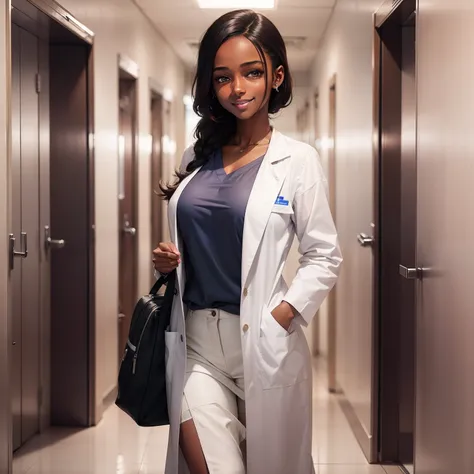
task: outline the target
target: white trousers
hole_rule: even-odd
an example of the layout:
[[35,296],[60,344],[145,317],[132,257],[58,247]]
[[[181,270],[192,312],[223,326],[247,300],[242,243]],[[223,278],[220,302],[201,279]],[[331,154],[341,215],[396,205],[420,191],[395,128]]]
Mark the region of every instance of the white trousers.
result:
[[240,334],[240,317],[221,310],[210,310],[189,311],[186,320],[187,354],[187,368],[183,400],[182,423],[193,418],[210,474],[245,474],[245,464],[242,443],[245,439],[245,416],[243,362]]

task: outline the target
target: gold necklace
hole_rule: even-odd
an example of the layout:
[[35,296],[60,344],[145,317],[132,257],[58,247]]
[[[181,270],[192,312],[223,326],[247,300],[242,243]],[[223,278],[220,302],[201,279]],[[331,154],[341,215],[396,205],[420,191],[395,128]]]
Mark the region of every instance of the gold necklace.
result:
[[242,153],[249,148],[253,146],[260,146],[267,145],[271,142],[270,141],[269,139],[266,143],[260,143],[265,140],[271,132],[271,129],[263,139],[259,141],[254,143],[250,143],[243,147],[241,147],[238,149],[239,153]]
[[262,143],[258,142],[254,143],[250,143],[246,146],[241,148],[239,148],[239,153],[242,153],[249,148],[253,146],[260,146],[267,145],[271,142],[269,141],[266,143]]

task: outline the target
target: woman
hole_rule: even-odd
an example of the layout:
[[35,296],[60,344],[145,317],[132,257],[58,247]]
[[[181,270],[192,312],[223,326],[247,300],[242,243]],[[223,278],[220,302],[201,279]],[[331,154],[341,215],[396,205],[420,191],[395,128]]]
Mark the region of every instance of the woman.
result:
[[[301,327],[308,325],[335,282],[341,261],[335,229],[326,197],[327,184],[316,152],[312,147],[286,137],[270,127],[269,116],[290,104],[292,85],[283,39],[274,25],[265,16],[243,9],[223,15],[208,29],[201,42],[194,88],[194,110],[202,117],[196,129],[196,144],[185,152],[177,184],[161,187],[168,201],[171,242],[158,244],[153,260],[157,271],[164,273],[177,269],[178,283],[167,340],[167,374],[170,429],[166,473],[187,472],[185,465],[192,474],[311,474],[314,470],[311,455],[312,390],[310,353]],[[295,233],[299,240],[302,257],[296,276],[289,289],[281,276]]]

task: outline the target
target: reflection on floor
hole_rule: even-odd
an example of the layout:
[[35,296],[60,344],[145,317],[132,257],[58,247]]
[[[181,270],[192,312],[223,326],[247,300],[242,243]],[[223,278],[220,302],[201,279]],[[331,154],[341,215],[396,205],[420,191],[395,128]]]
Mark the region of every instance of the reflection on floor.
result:
[[[159,428],[147,429],[139,428],[124,414],[113,406],[107,410],[101,423],[96,427],[84,430],[56,428],[33,439],[14,455],[13,474],[163,474],[167,437],[167,428]],[[314,383],[314,426],[313,457],[316,464],[316,474],[401,474],[400,468],[368,465],[360,449],[336,400],[327,393],[326,386],[324,362],[319,360],[315,366]]]

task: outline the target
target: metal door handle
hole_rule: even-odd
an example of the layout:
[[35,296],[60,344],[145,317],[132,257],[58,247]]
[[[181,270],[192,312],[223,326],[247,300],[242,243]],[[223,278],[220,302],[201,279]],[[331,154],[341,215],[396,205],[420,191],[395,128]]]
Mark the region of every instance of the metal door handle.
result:
[[132,236],[135,236],[137,232],[135,227],[131,227],[129,221],[125,221],[123,229],[123,232]]
[[367,235],[368,234],[360,233],[357,238],[359,243],[362,247],[371,247],[375,243],[375,239],[374,238]]
[[399,272],[401,276],[405,278],[411,280],[418,279],[422,280],[423,274],[424,269],[422,268],[406,267],[402,265],[399,265]]
[[55,240],[50,237],[50,230],[49,226],[45,226],[45,244],[46,250],[50,250],[48,249],[53,248],[59,249],[63,248],[66,244],[64,239]]
[[9,234],[10,260],[10,270],[14,270],[14,258],[19,257],[25,259],[28,255],[28,251],[27,232],[21,232],[20,237],[21,241],[21,245],[22,251],[15,251],[15,244],[16,240],[13,234]]

